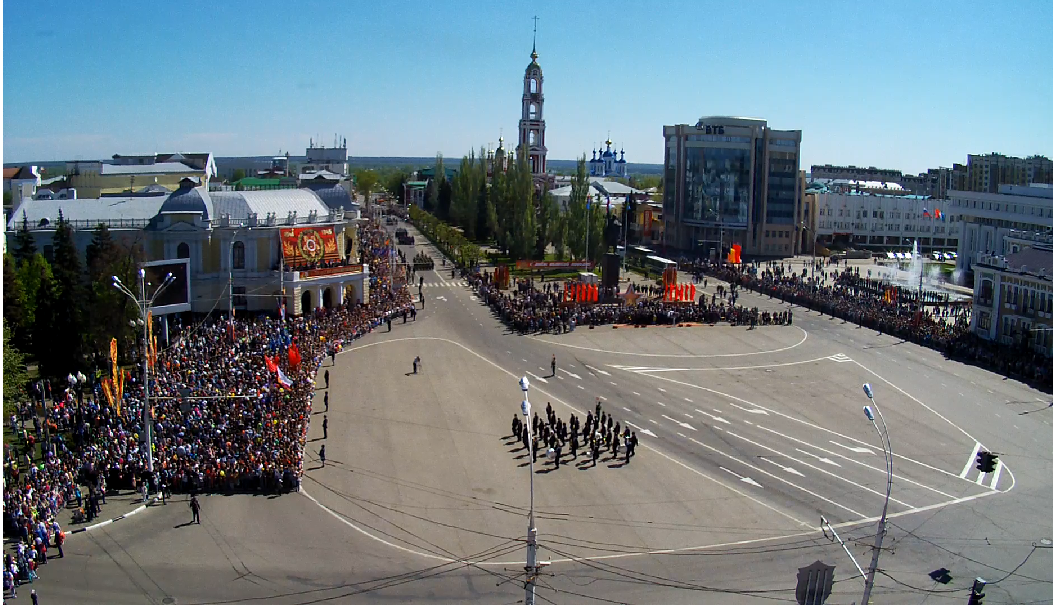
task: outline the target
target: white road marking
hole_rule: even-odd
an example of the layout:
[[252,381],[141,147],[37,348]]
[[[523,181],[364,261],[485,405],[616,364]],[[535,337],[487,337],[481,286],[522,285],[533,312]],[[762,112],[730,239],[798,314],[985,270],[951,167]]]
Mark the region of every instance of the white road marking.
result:
[[633,394],[637,396],[641,396],[641,394],[639,392],[633,391]]
[[689,424],[672,418],[666,415],[662,415],[662,417],[675,423],[684,428],[689,429],[693,431],[698,431],[694,427]]
[[569,344],[555,340],[550,340],[535,336],[527,337],[547,344],[591,351],[593,352],[641,357],[672,358],[692,358],[696,359],[730,357],[741,357],[757,355],[777,353],[793,349],[803,344],[808,339],[808,332],[798,326],[792,326],[802,332],[802,339],[796,343],[779,349],[741,353],[709,354],[674,354],[642,353],[603,349]]
[[752,422],[747,420],[743,420],[744,423],[748,425],[752,426],[755,424]]
[[578,388],[584,390],[584,387],[580,385],[577,385]]
[[783,483],[808,494],[813,497],[849,512],[861,518],[866,518],[866,516],[850,508],[835,502],[801,486],[799,486],[783,478],[762,469],[713,447],[689,437],[688,439],[693,442],[712,451],[735,461],[756,471],[769,476]]
[[443,296],[438,296],[437,295],[436,300],[447,301],[447,299]]
[[583,364],[585,367],[591,371],[607,376],[608,376],[612,375],[610,373],[604,370],[590,366],[587,364]]
[[694,402],[690,399],[686,397],[684,397],[684,400],[687,402],[692,403]]
[[873,455],[876,453],[869,448],[865,447],[857,447],[844,445],[836,441],[830,440],[830,443],[856,453]]
[[656,401],[657,404],[662,407],[666,407],[666,404],[661,402],[662,401]]
[[[885,496],[885,492],[880,492],[824,469],[794,458],[775,449],[754,441],[725,429],[725,433],[768,451],[778,456],[783,457],[830,476],[845,482],[859,489],[872,493],[881,498]],[[910,508],[917,508],[909,504],[894,498],[889,497],[889,500]],[[775,464],[788,472],[800,474],[795,471],[776,463]]]
[[721,466],[719,468],[738,478],[741,481],[762,489],[763,489],[761,485],[757,482],[751,478],[743,476],[725,467]]
[[617,384],[615,382],[611,381],[610,380],[610,384],[613,386],[617,386]]
[[521,359],[522,362],[527,362],[527,360],[522,358]]
[[685,416],[691,419],[695,418],[691,415],[687,413],[684,413]]
[[572,372],[570,372],[564,369],[560,368],[559,370],[572,377],[578,380],[581,380],[581,376]]
[[655,420],[651,419],[649,419],[647,420],[653,424],[657,425],[658,424]]
[[730,421],[718,416],[713,415],[701,410],[696,408],[695,411],[700,413],[714,420],[715,421],[720,422],[726,424],[730,424]]
[[962,471],[959,475],[960,478],[965,479],[969,472],[972,468],[977,455],[982,447],[980,443],[977,441]]
[[778,463],[771,459],[766,457],[761,457],[761,461],[765,461],[782,469],[786,472],[802,477],[804,477],[803,473],[801,473],[792,467],[788,467]]
[[531,372],[527,371],[526,373],[538,380],[544,383],[548,383],[548,380],[542,377],[536,375]]
[[1000,461],[997,462],[990,486],[991,490],[996,490],[997,486],[1003,466]]
[[983,480],[987,474],[988,473],[980,472],[975,482],[978,485],[982,485]]
[[628,408],[623,406],[622,409],[628,412],[630,412],[632,411]]
[[[628,426],[632,426],[639,432],[654,438],[658,436],[654,433],[649,429],[644,428],[637,425],[628,421],[624,423]],[[685,468],[688,467],[684,464]]]
[[663,388],[659,387],[658,388],[659,391],[664,393],[665,392],[667,391]]
[[732,402],[729,402],[729,405],[749,413],[764,415],[768,415],[768,412],[762,409],[756,408],[747,408],[736,404]]
[[830,458],[821,457],[811,452],[806,451],[799,448],[794,448],[799,452],[805,454],[814,458],[826,464],[841,467],[841,465],[834,461],[829,459]]

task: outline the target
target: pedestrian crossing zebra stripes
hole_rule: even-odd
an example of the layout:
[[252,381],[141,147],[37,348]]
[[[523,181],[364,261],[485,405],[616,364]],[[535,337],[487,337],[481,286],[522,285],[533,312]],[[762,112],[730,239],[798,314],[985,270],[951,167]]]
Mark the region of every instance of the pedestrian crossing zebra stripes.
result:
[[469,286],[467,280],[452,280],[454,281],[442,282],[427,282],[423,284],[423,288],[464,288]]

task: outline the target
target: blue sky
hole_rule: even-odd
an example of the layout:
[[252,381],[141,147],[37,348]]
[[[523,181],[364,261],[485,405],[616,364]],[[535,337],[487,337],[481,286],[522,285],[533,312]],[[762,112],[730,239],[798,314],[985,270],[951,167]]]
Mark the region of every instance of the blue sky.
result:
[[471,148],[516,138],[524,69],[529,61],[533,15],[539,16],[537,45],[543,70],[549,158],[568,159],[589,151],[609,134],[630,161],[661,163],[663,124],[692,123],[705,114],[764,117],[773,128],[803,130],[802,168],[815,163],[870,165],[913,171],[965,161],[967,153],[1053,154],[1053,2],[792,2],[499,2],[113,2],[35,2],[10,0],[4,3],[4,161],[87,159],[156,151],[211,151],[218,155],[262,155],[288,150],[301,154],[313,135],[331,143],[335,132],[347,137],[352,156],[462,156]]

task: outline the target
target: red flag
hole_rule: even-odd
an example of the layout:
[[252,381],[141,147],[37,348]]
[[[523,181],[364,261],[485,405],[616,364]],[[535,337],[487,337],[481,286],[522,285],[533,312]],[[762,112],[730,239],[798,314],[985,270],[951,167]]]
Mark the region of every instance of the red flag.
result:
[[275,359],[275,358],[264,355],[264,359],[267,367],[270,372],[277,372],[279,368]]
[[290,365],[294,367],[299,366],[302,360],[301,355],[296,344],[294,343],[290,345],[288,352],[288,357]]
[[691,284],[690,289],[691,296],[691,300],[694,301],[696,300],[696,288],[695,284]]

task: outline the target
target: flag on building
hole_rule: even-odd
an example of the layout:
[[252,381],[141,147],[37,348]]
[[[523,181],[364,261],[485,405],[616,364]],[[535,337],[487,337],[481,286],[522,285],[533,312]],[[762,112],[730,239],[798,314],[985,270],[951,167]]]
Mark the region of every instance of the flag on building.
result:
[[934,215],[935,219],[941,220],[945,220],[944,215],[941,211],[941,210],[937,208],[937,209],[934,210]]
[[932,216],[927,208],[923,208],[923,217],[930,218],[932,218]]
[[277,370],[278,379],[281,384],[286,387],[291,387],[293,383],[283,371],[282,371],[280,367]]

